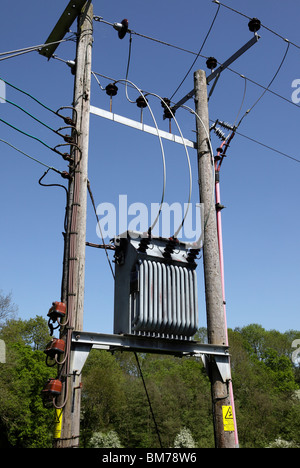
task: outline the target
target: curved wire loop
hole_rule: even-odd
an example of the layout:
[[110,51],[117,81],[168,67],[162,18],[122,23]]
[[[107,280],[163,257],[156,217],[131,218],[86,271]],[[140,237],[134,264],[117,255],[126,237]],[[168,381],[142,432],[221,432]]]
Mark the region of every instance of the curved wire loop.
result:
[[[70,106],[62,106],[54,113],[65,121],[66,125],[69,125],[74,128],[76,127],[78,118],[78,113],[76,109],[74,107]],[[65,110],[63,109],[69,109],[76,113],[75,120],[74,122],[73,118],[65,116],[61,114],[60,113],[61,110]]]

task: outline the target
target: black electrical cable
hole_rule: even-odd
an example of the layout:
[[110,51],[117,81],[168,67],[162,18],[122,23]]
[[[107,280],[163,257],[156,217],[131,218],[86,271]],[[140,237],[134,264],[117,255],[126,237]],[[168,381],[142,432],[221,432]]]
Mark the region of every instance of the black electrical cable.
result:
[[290,43],[288,43],[287,47],[282,60],[275,74],[269,84],[262,94],[258,99],[252,106],[250,109],[248,109],[241,119],[238,125],[237,124],[237,128],[240,126],[243,120],[254,108],[260,101],[262,99],[273,83],[278,75],[286,59],[290,47]]
[[13,129],[24,135],[29,137],[30,138],[35,140],[42,144],[44,146],[53,151],[53,148],[52,148],[42,140],[18,128],[4,120],[0,118],[0,122],[1,122]]
[[45,44],[36,45],[25,48],[9,51],[0,53],[0,57],[7,56],[8,56],[9,59],[14,54],[25,53],[33,51],[37,51],[43,48],[43,47],[70,41],[73,40],[76,35],[75,33],[68,37],[68,38],[53,42]]
[[173,94],[170,99],[172,99],[177,93],[187,78],[193,68],[201,53],[203,49],[212,30],[218,15],[221,5],[219,5],[218,9],[215,15],[208,32],[197,55],[191,66],[180,84]]
[[[66,146],[64,145],[58,145],[54,148],[51,147],[46,143],[42,140],[18,128],[6,121],[0,118],[0,122],[1,122],[20,133],[40,143],[47,148],[66,159],[70,160],[70,158],[69,154],[64,154],[57,150],[57,148],[61,146]],[[72,144],[70,145],[77,146],[73,143],[69,143],[69,145]]]
[[[209,58],[206,56],[200,55],[196,52],[192,51],[161,40],[136,32],[132,30],[128,30],[128,33],[130,33],[146,39],[175,49],[184,52],[197,56],[199,55],[201,57],[205,59]],[[94,16],[94,19],[99,22],[112,26],[114,26],[114,24],[110,22],[106,21],[101,17],[97,16]]]
[[[48,184],[42,183],[42,181],[47,175],[50,169],[50,167],[42,176],[39,180],[38,182],[39,184],[40,185],[44,187],[57,187],[62,188],[65,190],[66,194],[66,202],[68,199],[68,190],[64,185],[60,184]],[[67,209],[65,213],[64,224],[64,228],[66,232],[67,226]]]
[[[284,37],[280,34],[268,27],[263,24],[261,24],[261,27],[272,33],[274,35],[293,46],[300,50],[300,45],[296,44]],[[224,4],[217,0],[213,0],[213,3],[215,3],[218,5],[228,9],[235,13],[248,19],[249,20],[253,19],[249,16],[225,4]]]
[[[287,158],[300,163],[300,160],[288,154],[270,146],[253,138],[243,134],[236,132],[239,135],[253,142],[274,152]],[[265,90],[286,101],[291,104],[292,104],[296,105],[299,109],[300,106],[297,105],[280,95],[254,81],[243,75],[233,70],[230,70],[233,72],[238,75],[242,78],[252,83]],[[96,72],[93,72],[94,74],[103,78],[109,81],[118,81],[115,79],[107,76]],[[146,90],[144,94],[147,94]]]
[[2,99],[7,103],[15,107],[20,110],[27,115],[37,122],[39,123],[48,129],[55,133],[57,133],[57,131],[45,123],[17,104],[7,99],[0,96],[0,99]]
[[39,180],[39,184],[42,186],[47,187],[59,187],[64,189],[66,193],[66,197],[68,197],[68,191],[66,187],[64,185],[60,184],[48,184],[42,183],[42,181],[46,176],[48,173],[50,169],[50,167],[43,175]]
[[151,402],[149,395],[143,375],[138,356],[136,352],[134,352],[134,353],[139,371],[140,375],[142,379],[143,384],[147,398],[150,410],[155,427],[158,438],[159,440],[160,446],[163,450],[163,447],[161,439],[160,434],[156,420],[152,407]]
[[[266,90],[268,92],[290,104],[299,108],[300,106],[289,99],[267,88],[256,81],[252,79],[229,67],[226,69],[255,85],[261,88]],[[207,56],[199,54],[199,53],[192,51],[158,39],[138,33],[132,30],[131,33],[141,37],[158,43],[178,50],[184,52],[206,59],[208,58]],[[113,23],[108,22],[103,20],[103,18],[99,17],[95,16],[94,19],[99,18],[98,21],[108,25],[113,26]],[[99,73],[94,74],[104,78],[112,81],[113,79]],[[274,32],[278,36],[285,40],[285,42],[289,42],[290,44],[300,48],[300,47],[290,41],[288,41],[281,36]],[[214,1],[214,3],[221,4],[217,1]],[[244,16],[249,19],[251,18],[242,14]],[[264,28],[270,30],[265,25]],[[226,5],[220,4],[224,7]]]
[[[295,103],[291,100],[275,92],[263,85],[262,85],[254,80],[228,67],[227,69],[231,72],[239,76],[239,77],[260,88],[280,99],[300,109],[300,105],[299,105]],[[95,72],[93,72],[93,75],[99,76],[107,80],[112,81],[117,81],[116,79],[106,76],[106,75]],[[144,90],[144,93],[147,94],[147,91]],[[177,104],[174,102],[172,102],[172,104]],[[130,87],[130,83],[128,86]]]
[[[248,136],[236,130],[236,126],[233,130],[234,133],[242,137],[259,145],[276,153],[298,163],[300,163],[300,159],[298,159],[289,154],[288,154],[266,144],[258,140]],[[220,121],[214,121],[210,119],[210,123],[211,121],[214,125],[215,123]]]
[[2,81],[8,86],[27,96],[31,99],[33,100],[47,110],[56,115],[58,115],[57,112],[47,106],[40,101],[32,95],[29,93],[21,89],[4,79],[0,77],[1,82]]
[[97,212],[93,195],[91,189],[89,180],[88,179],[87,186],[88,190],[93,207],[97,221],[99,228],[103,244],[103,248],[105,249],[106,255],[111,272],[114,279],[115,281],[115,277],[111,262],[109,258],[108,251],[108,249],[104,241],[100,221]]
[[234,122],[233,128],[234,127],[235,127],[238,120],[244,104],[247,92],[247,80],[245,79],[244,87],[244,91],[242,100],[238,113]]
[[53,170],[53,171],[62,175],[63,173],[57,169],[54,168],[31,156],[19,149],[10,143],[2,139],[0,139],[0,142],[4,143],[17,151],[21,154],[32,160],[41,165],[49,169]]
[[255,139],[236,131],[235,133],[240,136],[249,140],[259,145],[276,153],[289,159],[294,161],[298,163],[300,163],[300,160],[286,153],[274,148]]

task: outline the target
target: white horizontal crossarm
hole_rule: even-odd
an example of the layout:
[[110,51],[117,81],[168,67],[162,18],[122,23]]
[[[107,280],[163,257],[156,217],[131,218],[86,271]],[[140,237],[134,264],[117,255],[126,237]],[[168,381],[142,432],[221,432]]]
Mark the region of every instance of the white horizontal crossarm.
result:
[[[156,128],[144,124],[128,118],[115,114],[93,106],[90,106],[90,113],[97,116],[110,120],[115,122],[153,135],[158,136],[158,133]],[[191,141],[187,139],[182,139],[182,137],[174,134],[159,130],[159,136],[164,139],[183,145],[185,144],[188,147],[195,149],[197,148],[196,142]]]

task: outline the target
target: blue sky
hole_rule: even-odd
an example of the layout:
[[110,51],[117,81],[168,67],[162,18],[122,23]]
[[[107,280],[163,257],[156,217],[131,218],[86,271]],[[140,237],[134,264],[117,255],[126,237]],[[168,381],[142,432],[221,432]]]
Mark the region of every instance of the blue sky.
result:
[[[299,329],[300,277],[300,256],[298,243],[300,228],[298,200],[300,164],[273,152],[237,135],[231,145],[221,173],[221,202],[227,207],[222,213],[228,326],[234,328],[257,322],[267,329],[287,330]],[[0,142],[1,167],[0,180],[1,233],[0,238],[0,289],[5,293],[12,292],[14,301],[19,306],[19,316],[24,319],[38,315],[46,316],[52,301],[59,300],[62,268],[65,193],[63,189],[41,187],[37,182],[46,169]],[[162,173],[161,156],[158,138],[91,116],[89,175],[96,204],[105,202],[117,203],[119,195],[127,194],[129,203],[138,202],[148,203],[160,201]],[[216,5],[209,0],[181,2],[177,0],[142,2],[136,0],[105,2],[94,0],[94,13],[113,23],[127,17],[133,31],[197,52],[201,45],[217,9]],[[300,111],[291,102],[293,80],[300,79],[300,50],[291,45],[286,60],[271,89],[286,98],[289,103],[268,93],[244,120],[239,131],[300,160],[299,141]],[[71,105],[73,94],[73,77],[65,64],[57,60],[48,61],[35,52],[0,62],[0,77],[27,91],[53,109]],[[134,35],[129,77],[139,88],[168,98],[172,95],[195,59],[192,55]],[[2,52],[44,43],[68,1],[53,0],[49,3],[37,1],[24,2],[18,1],[2,4],[1,47]],[[84,327],[86,331],[113,332],[113,279],[103,251],[88,248],[86,258],[86,281]],[[300,44],[298,21],[300,6],[295,0],[226,0],[229,5],[251,16],[256,16],[267,26],[295,43]],[[284,55],[287,43],[262,28],[260,41],[231,67],[235,70],[266,87],[273,77]],[[94,23],[93,71],[117,80],[125,78],[128,56],[128,36],[120,42],[116,32],[107,24]],[[202,52],[223,62],[252,37],[245,18],[221,7],[213,30]],[[245,81],[237,75],[225,70],[209,103],[210,118],[234,122],[242,102]],[[167,179],[166,202],[187,202],[189,180],[184,149],[172,143],[166,143]],[[68,167],[61,158],[39,143],[20,134],[0,122],[0,137],[48,165],[64,170]],[[0,105],[0,118],[41,139],[52,147],[62,142],[55,134],[7,103]],[[12,88],[7,88],[7,98],[21,106],[55,129],[63,126],[61,120]],[[113,101],[113,112],[138,120],[140,110],[125,99],[124,87],[120,84],[118,96]],[[195,118],[186,111],[178,110],[176,116],[185,138],[195,140]],[[200,326],[206,325],[202,261],[198,265]],[[92,105],[109,110],[109,99],[93,79]],[[96,234],[96,222],[92,207],[88,202],[87,240],[96,243],[100,242]],[[250,108],[262,93],[261,89],[248,82],[243,112]],[[75,42],[61,44],[55,54],[66,61],[75,58]],[[151,97],[151,106],[161,129],[168,131],[168,122],[163,121],[160,101]],[[193,203],[198,202],[196,151],[190,150],[193,172]],[[193,88],[192,72],[173,99],[177,101]],[[51,173],[45,183],[64,183],[58,175]],[[205,59],[199,58],[193,69],[206,69]],[[219,140],[212,138],[213,149],[219,147]],[[129,95],[134,100],[139,96],[130,88]],[[145,122],[153,125],[150,115],[145,113]],[[102,86],[106,86],[110,81],[100,78]]]

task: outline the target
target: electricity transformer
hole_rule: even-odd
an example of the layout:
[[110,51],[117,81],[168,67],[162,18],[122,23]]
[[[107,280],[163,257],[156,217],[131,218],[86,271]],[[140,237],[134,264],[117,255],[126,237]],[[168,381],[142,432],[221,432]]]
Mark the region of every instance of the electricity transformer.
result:
[[122,236],[115,238],[116,254],[114,314],[114,334],[122,334],[141,335],[149,338],[190,339],[196,332],[198,328],[198,303],[196,266],[195,259],[200,250],[194,249],[189,249],[187,245],[174,239],[167,239],[159,237],[144,237],[140,234],[135,232],[127,232],[126,237]]

